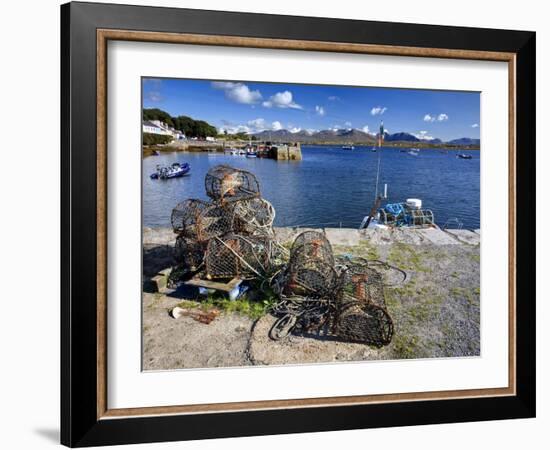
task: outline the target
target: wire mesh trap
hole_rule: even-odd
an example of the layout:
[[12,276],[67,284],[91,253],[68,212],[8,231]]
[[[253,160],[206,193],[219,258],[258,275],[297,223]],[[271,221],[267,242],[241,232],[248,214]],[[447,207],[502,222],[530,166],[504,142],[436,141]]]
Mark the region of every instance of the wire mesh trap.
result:
[[235,228],[238,232],[248,234],[254,234],[273,235],[273,230],[272,226],[275,218],[275,209],[268,201],[262,198],[254,198],[235,202],[233,211]]
[[280,301],[272,310],[273,314],[279,317],[270,330],[269,334],[272,339],[280,339],[292,332],[307,333],[314,331],[319,334],[333,335],[350,342],[356,342],[379,347],[390,344],[394,332],[392,319],[386,309],[384,294],[384,278],[377,266],[388,266],[378,261],[373,261],[373,267],[369,266],[369,261],[361,258],[356,259],[339,257],[336,262],[330,244],[322,233],[309,231],[299,235],[293,243],[290,254],[290,260],[284,272],[273,280],[274,289],[279,295]]
[[191,199],[180,203],[176,207],[172,212],[172,224],[174,231],[190,239],[200,242],[205,242],[213,238],[227,233],[233,230],[233,225],[234,217],[233,208],[229,205],[225,207],[217,204],[204,202],[200,200]]
[[238,277],[243,279],[258,278],[263,279],[271,272],[274,248],[271,240],[262,236],[247,236],[231,233],[221,237],[217,237],[209,240],[205,256],[206,274],[208,279]]
[[351,263],[346,266],[341,275],[341,286],[339,294],[339,303],[345,303],[351,301],[357,301],[363,303],[371,303],[383,308],[386,307],[384,296],[384,287],[381,273],[371,267],[365,266],[361,264]]
[[335,327],[337,335],[347,341],[362,343],[379,347],[387,345],[390,343],[394,333],[394,329],[392,320],[386,309],[373,303],[367,303],[359,301],[350,301],[339,305],[337,319]]
[[297,295],[315,298],[320,298],[332,295],[339,288],[340,278],[333,266],[321,260],[309,259],[301,259],[293,261],[287,265],[283,278],[279,281],[282,284],[276,288],[285,296],[293,296]]
[[171,214],[171,222],[174,233],[185,233],[186,236],[197,239],[196,232],[196,225],[198,221],[198,218],[202,211],[210,205],[208,203],[197,199],[186,199],[174,207]]
[[174,250],[174,258],[177,264],[183,266],[189,271],[195,271],[202,265],[206,246],[205,244],[189,238],[184,235],[179,235],[176,239]]
[[260,186],[255,176],[250,172],[234,168],[227,165],[218,165],[210,169],[206,174],[205,181],[206,194],[211,198],[223,204],[236,201],[260,197]]
[[333,266],[335,261],[330,243],[324,234],[316,231],[305,231],[298,235],[293,242],[290,252],[290,264],[299,264],[300,261],[313,260],[322,261]]

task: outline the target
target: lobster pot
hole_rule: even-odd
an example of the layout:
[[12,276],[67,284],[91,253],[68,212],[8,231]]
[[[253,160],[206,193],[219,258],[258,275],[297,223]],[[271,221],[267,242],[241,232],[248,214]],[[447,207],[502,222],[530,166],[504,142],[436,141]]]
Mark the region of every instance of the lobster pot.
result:
[[187,268],[191,271],[197,270],[203,262],[205,251],[205,245],[202,243],[186,237],[186,236],[181,235],[177,237],[174,252],[174,257],[177,263]]
[[391,342],[394,332],[393,321],[385,309],[372,303],[364,303],[352,301],[347,303],[342,303],[339,308],[336,324],[336,334],[347,341],[361,343],[377,347],[381,347],[387,345]]
[[345,303],[352,301],[356,301],[362,303],[371,303],[382,308],[386,308],[384,293],[382,275],[374,269],[369,267],[357,264],[351,264],[343,271],[340,292],[339,301]]
[[275,217],[275,210],[269,201],[261,198],[254,198],[235,202],[233,211],[234,215],[234,224],[235,228],[239,233],[248,234],[255,234],[272,235],[273,231],[272,227]]
[[230,202],[260,197],[260,188],[256,177],[252,173],[225,165],[219,165],[210,169],[207,173],[205,179],[205,186],[207,195],[211,198],[224,204]]
[[234,227],[234,215],[232,205],[223,206],[216,204],[210,204],[201,211],[197,218],[195,226],[195,234],[198,241],[203,242],[209,241],[209,240],[223,235],[232,231]]
[[329,265],[334,266],[334,258],[332,248],[329,242],[323,233],[312,231],[306,231],[297,236],[291,248],[290,255],[290,264],[302,264],[309,260],[314,260],[321,261]]
[[232,278],[236,277],[244,279],[262,277],[270,271],[271,267],[271,248],[272,244],[270,240],[264,237],[258,236],[246,236],[235,234],[229,234],[222,237],[211,239],[208,244],[205,256],[206,270],[206,274],[208,279],[223,278]]
[[329,297],[339,290],[340,279],[336,271],[332,265],[320,260],[312,259],[306,259],[296,262],[290,263],[287,268],[284,279],[282,289],[283,294],[287,296],[302,296],[316,298]]
[[434,224],[434,215],[432,211],[427,209],[411,209],[409,212],[409,225],[416,226],[425,226]]
[[180,203],[172,210],[171,219],[172,228],[175,233],[182,233],[186,236],[193,239],[198,239],[196,226],[199,216],[205,209],[209,207],[209,203],[196,199],[187,199]]

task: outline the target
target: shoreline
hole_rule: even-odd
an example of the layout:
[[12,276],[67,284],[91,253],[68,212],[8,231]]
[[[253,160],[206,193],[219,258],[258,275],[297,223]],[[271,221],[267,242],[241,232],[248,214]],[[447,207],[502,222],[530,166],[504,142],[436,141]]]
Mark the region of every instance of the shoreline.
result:
[[[174,152],[191,153],[223,153],[225,148],[243,148],[247,146],[248,142],[229,142],[209,143],[205,142],[199,144],[195,143],[189,144],[190,143],[175,145],[168,144],[162,145],[142,146],[142,150],[143,156],[152,156],[155,150],[161,153],[170,153]],[[423,145],[416,142],[408,142],[382,146],[388,148],[418,148],[422,150],[439,150],[462,151],[480,151],[480,147],[464,146],[445,146]],[[333,147],[337,146],[350,145],[350,143],[342,142],[337,142],[333,143],[300,143],[300,147]],[[354,147],[369,147],[374,146],[374,143],[354,143]],[[278,145],[274,141],[273,145]]]

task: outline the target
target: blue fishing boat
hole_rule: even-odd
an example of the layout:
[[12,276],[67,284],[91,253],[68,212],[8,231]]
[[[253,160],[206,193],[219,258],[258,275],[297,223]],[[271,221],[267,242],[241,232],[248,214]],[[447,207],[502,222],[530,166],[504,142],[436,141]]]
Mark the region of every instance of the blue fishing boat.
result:
[[181,177],[187,174],[190,170],[190,165],[187,163],[179,164],[181,163],[174,163],[169,166],[161,166],[157,165],[156,172],[150,175],[150,179],[168,179]]
[[457,158],[462,159],[472,159],[472,156],[467,154],[461,153],[462,154],[457,154]]

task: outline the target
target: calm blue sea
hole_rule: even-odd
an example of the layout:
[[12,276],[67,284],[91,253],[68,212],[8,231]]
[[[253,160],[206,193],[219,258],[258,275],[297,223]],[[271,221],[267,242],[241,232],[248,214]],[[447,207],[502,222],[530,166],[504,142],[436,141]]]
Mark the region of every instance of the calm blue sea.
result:
[[[227,164],[253,172],[259,180],[263,197],[270,201],[276,209],[275,226],[348,227],[357,228],[374,203],[376,170],[379,153],[371,151],[371,147],[356,147],[354,151],[344,150],[340,147],[318,146],[302,146],[303,161],[279,162],[269,159],[225,155],[217,153],[171,153],[148,157],[143,159],[143,221],[145,226],[170,226],[171,209],[180,201],[187,198],[207,199],[204,189],[204,177],[210,167],[220,164]],[[480,152],[471,150],[472,160],[465,160],[456,158],[458,151],[435,149],[421,150],[419,156],[412,156],[397,149],[383,147],[381,154],[380,187],[388,183],[388,202],[399,202],[409,198],[420,198],[424,207],[432,209],[437,223],[442,226],[448,219],[457,218],[469,229],[480,228]],[[176,162],[189,162],[192,171],[186,177],[164,181],[150,179],[149,175],[154,172],[157,164],[166,165]]]

